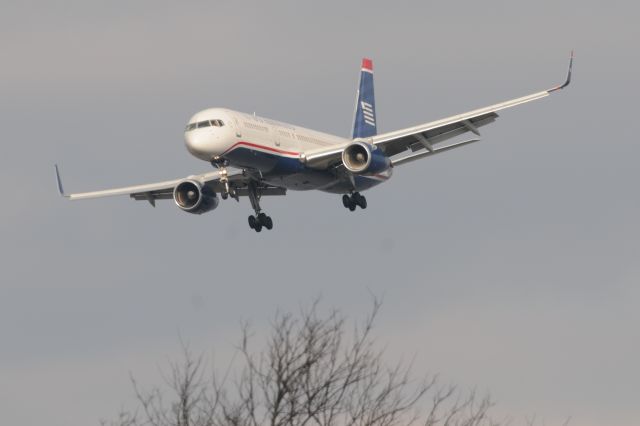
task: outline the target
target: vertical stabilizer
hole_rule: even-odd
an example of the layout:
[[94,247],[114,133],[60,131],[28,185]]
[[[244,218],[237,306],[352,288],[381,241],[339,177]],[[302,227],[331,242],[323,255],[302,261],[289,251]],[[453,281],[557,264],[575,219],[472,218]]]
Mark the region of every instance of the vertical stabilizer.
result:
[[375,104],[372,60],[367,58],[363,58],[362,62],[359,87],[356,104],[352,138],[364,138],[373,136],[377,134]]

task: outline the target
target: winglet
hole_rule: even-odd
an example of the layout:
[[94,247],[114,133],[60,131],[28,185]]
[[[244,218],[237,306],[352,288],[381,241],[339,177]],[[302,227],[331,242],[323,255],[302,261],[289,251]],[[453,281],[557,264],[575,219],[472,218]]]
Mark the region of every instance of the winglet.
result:
[[559,90],[563,89],[569,85],[571,81],[572,73],[572,67],[574,56],[574,52],[572,49],[571,53],[568,72],[566,81],[561,85],[555,87],[547,91],[550,93]]
[[59,194],[63,197],[68,197],[64,192],[60,176],[59,171],[57,164],[54,164],[55,171],[56,177],[57,186]]

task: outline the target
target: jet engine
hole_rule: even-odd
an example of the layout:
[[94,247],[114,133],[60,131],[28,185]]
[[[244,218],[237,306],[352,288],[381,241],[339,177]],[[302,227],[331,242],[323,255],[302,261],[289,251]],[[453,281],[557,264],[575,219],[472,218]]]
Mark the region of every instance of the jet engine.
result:
[[201,214],[215,209],[219,205],[219,200],[214,191],[207,187],[203,187],[199,182],[192,180],[184,180],[175,187],[173,193],[173,197],[176,204],[181,210],[194,214]]
[[381,150],[376,147],[372,147],[368,144],[361,142],[355,142],[345,148],[342,154],[342,161],[346,168],[353,173],[363,175],[380,173],[388,169],[391,165],[391,161]]

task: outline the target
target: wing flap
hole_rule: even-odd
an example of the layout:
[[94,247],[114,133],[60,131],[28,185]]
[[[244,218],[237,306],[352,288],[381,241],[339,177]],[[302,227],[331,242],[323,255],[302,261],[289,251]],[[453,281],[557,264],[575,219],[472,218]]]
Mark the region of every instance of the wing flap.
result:
[[495,121],[499,114],[494,112],[467,120],[467,125],[460,121],[437,127],[423,131],[419,131],[402,136],[396,139],[390,140],[385,144],[379,143],[378,145],[382,147],[386,154],[391,157],[401,153],[410,148],[414,152],[426,148],[430,145],[436,145],[443,142],[471,131],[469,127],[476,129],[491,123]]
[[[269,186],[259,188],[259,196],[282,196],[286,195],[287,190],[285,188]],[[236,189],[237,196],[249,196],[249,192],[248,188],[244,187],[245,188],[240,188]]]
[[150,200],[156,200],[173,199],[173,191],[169,192],[147,192],[145,193],[141,192],[130,194],[131,198],[138,201],[143,200],[149,201]]
[[396,166],[430,156],[441,153],[460,147],[473,143],[481,141],[479,139],[472,139],[455,143],[429,151],[424,150],[418,153],[405,156],[405,157],[393,159],[391,165]]

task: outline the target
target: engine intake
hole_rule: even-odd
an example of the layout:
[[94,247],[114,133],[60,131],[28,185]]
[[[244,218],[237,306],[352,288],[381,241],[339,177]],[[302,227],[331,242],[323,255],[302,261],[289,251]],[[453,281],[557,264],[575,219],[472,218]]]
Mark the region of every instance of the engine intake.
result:
[[379,173],[388,169],[391,165],[390,159],[379,149],[372,149],[368,144],[361,142],[355,142],[345,148],[342,154],[342,161],[346,168],[353,173],[362,175]]
[[195,214],[201,214],[215,209],[218,205],[219,201],[215,193],[207,187],[203,187],[199,182],[191,180],[186,180],[181,182],[174,188],[173,197],[176,204],[181,210]]

